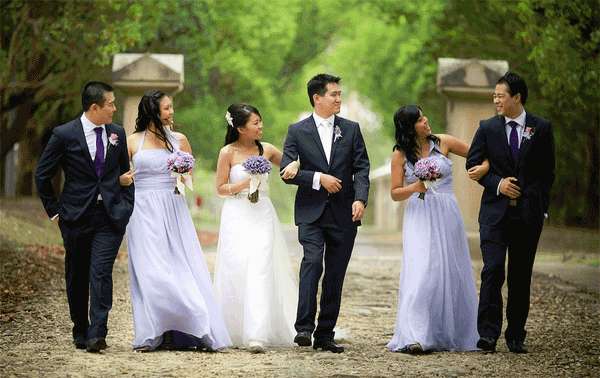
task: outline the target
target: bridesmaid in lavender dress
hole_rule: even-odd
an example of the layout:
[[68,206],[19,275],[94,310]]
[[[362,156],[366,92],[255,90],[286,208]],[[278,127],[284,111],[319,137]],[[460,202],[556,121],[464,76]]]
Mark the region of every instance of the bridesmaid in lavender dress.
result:
[[[427,119],[420,108],[414,105],[401,107],[394,115],[396,139],[391,165],[391,196],[394,201],[407,200],[403,223],[403,255],[395,330],[392,340],[386,345],[390,351],[416,354],[428,351],[464,351],[475,350],[478,338],[476,321],[477,315],[477,295],[472,274],[472,269],[464,226],[452,188],[452,162],[447,156],[450,152],[465,157],[468,151],[468,145],[449,135],[432,135]],[[440,168],[442,177],[437,180],[435,188],[427,190],[414,174],[414,165],[417,160],[428,157],[435,160]],[[476,180],[486,174],[490,165],[486,162],[469,171],[469,177]],[[424,200],[418,198],[419,193],[426,193]]]
[[[160,91],[152,91],[145,94],[140,103],[135,133],[128,138],[129,154],[135,168],[136,189],[134,210],[127,228],[130,282],[133,310],[135,338],[133,344],[134,350],[147,351],[159,348],[191,348],[211,350],[218,350],[231,344],[220,308],[215,299],[208,269],[184,197],[174,192],[176,182],[167,168],[167,159],[172,151],[180,150],[191,153],[191,148],[185,136],[170,130],[173,114],[172,99]],[[133,181],[133,172],[120,178],[123,186]]]

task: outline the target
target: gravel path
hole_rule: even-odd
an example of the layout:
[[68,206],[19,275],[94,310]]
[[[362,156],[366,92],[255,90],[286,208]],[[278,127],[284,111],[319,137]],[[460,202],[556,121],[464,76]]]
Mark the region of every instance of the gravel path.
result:
[[[74,349],[70,341],[70,324],[62,275],[62,253],[60,248],[15,248],[0,246],[1,277],[0,282],[1,305],[0,328],[0,372],[2,376],[163,376],[222,376],[340,377],[445,376],[600,376],[600,295],[546,275],[536,274],[533,281],[531,310],[528,325],[529,334],[527,342],[530,352],[527,356],[508,353],[504,343],[500,343],[496,354],[472,353],[435,353],[417,357],[387,352],[385,346],[393,331],[400,260],[397,256],[380,257],[356,256],[352,258],[346,281],[339,326],[344,329],[343,343],[347,349],[346,353],[338,355],[298,347],[268,350],[265,354],[251,354],[244,350],[232,349],[222,353],[176,352],[133,353],[130,346],[133,336],[126,259],[122,253],[114,269],[114,301],[109,323],[108,350],[96,355]],[[214,253],[206,253],[211,269],[214,262]],[[481,266],[474,266],[477,273]]]

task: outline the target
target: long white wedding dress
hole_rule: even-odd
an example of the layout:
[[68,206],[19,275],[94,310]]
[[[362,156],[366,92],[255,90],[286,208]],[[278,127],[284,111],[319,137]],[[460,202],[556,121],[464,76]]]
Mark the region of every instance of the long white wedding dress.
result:
[[[215,288],[217,299],[221,304],[227,327],[234,346],[244,347],[257,343],[267,346],[291,346],[293,342],[298,290],[292,270],[287,248],[276,212],[268,195],[268,185],[262,185],[258,202],[252,204],[247,197],[247,191],[226,198],[222,210],[215,275]],[[239,182],[247,178],[248,174],[240,163],[230,167],[229,183]]]

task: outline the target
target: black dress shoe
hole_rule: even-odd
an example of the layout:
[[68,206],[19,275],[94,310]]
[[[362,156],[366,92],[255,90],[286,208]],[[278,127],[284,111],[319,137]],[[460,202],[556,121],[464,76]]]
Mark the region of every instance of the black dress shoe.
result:
[[340,353],[344,352],[344,347],[336,344],[333,340],[329,340],[319,341],[315,340],[315,341],[312,348],[316,350],[321,349],[324,351],[329,351],[335,353]]
[[311,346],[312,342],[311,341],[311,333],[307,331],[300,331],[302,332],[298,332],[298,333],[294,339],[294,342],[298,344],[300,346]]
[[86,350],[87,352],[94,353],[99,353],[101,349],[102,350],[107,348],[107,345],[104,338],[94,338],[87,341]]
[[496,340],[492,338],[488,337],[481,337],[477,343],[477,347],[482,350],[484,351],[491,352],[495,352],[496,346]]
[[524,345],[523,341],[517,340],[508,340],[506,341],[509,351],[515,353],[522,354],[529,353]]
[[75,345],[76,349],[86,349],[86,342],[85,337],[81,336],[80,338],[79,336],[73,338],[73,344]]

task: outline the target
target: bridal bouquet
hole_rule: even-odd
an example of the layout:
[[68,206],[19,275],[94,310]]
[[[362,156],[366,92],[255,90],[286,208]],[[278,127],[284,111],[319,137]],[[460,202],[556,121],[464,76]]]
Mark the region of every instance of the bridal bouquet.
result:
[[191,175],[195,162],[194,156],[184,151],[177,150],[170,155],[167,159],[167,167],[170,172],[172,177],[176,177],[176,186],[174,192],[185,195],[185,185],[191,190],[193,190]]
[[259,194],[258,190],[262,182],[266,185],[267,177],[271,170],[271,163],[266,159],[262,156],[251,156],[242,164],[245,170],[250,174],[251,178],[249,191],[248,198],[252,203],[256,203],[259,198]]
[[[414,171],[415,176],[424,183],[425,189],[433,188],[437,179],[441,177],[441,173],[439,165],[437,160],[433,158],[428,157],[423,159],[418,160],[415,164]],[[424,200],[425,193],[419,193],[418,199]]]

